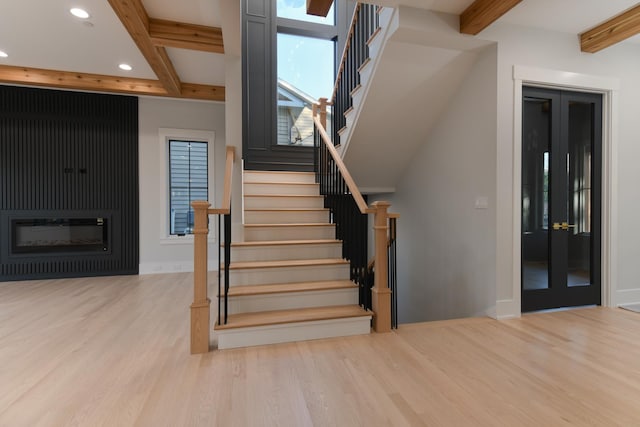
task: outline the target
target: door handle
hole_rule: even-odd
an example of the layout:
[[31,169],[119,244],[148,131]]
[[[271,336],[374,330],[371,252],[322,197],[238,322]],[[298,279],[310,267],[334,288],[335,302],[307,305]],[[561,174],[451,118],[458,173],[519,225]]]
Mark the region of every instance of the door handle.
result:
[[575,228],[578,226],[575,224],[568,224],[568,222],[564,222],[560,223],[557,222],[552,225],[553,230],[569,230],[569,228]]

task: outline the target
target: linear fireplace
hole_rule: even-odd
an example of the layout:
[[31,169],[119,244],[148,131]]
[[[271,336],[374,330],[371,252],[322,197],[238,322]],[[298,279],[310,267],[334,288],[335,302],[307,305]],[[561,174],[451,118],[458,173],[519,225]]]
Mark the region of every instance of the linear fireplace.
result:
[[120,274],[134,274],[138,271],[120,269],[121,260],[132,250],[124,241],[122,216],[120,211],[107,209],[94,210],[0,210],[0,281],[45,278],[89,276]]
[[80,218],[20,218],[11,220],[11,254],[35,254],[103,252],[109,251],[109,222],[107,218],[101,217],[84,217]]

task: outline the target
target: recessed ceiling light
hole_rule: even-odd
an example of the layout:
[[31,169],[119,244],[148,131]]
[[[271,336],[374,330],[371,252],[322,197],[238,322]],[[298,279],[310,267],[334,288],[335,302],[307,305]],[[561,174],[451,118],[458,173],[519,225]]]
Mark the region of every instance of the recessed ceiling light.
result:
[[90,17],[89,13],[83,9],[79,8],[72,8],[71,10],[70,8],[70,13],[75,16],[81,19],[86,19]]
[[123,63],[119,65],[119,68],[125,71],[130,71],[132,70],[132,66],[128,65],[130,64]]
[[4,58],[8,57],[8,54],[5,52],[0,50],[0,58]]

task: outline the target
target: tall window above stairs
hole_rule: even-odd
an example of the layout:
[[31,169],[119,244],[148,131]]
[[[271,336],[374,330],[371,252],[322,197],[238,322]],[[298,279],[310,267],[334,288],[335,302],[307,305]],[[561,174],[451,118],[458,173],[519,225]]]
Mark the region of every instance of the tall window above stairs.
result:
[[336,72],[348,31],[355,4],[352,0],[335,1],[327,19],[306,15],[306,0],[242,0],[243,140],[243,157],[245,169],[313,171],[313,156],[311,131],[312,125],[311,107],[319,98],[331,98]]
[[322,98],[331,98],[336,72],[335,66],[337,31],[335,23],[335,6],[331,8],[326,18],[306,14],[306,0],[277,0],[278,33],[277,38],[277,119],[278,145],[313,146],[313,130],[312,105]]

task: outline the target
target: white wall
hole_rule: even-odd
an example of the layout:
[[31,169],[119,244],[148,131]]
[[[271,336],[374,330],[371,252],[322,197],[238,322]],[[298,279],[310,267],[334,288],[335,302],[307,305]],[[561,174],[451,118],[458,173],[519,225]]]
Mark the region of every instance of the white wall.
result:
[[[398,221],[398,267],[399,319],[400,323],[493,314],[496,299],[495,284],[496,244],[495,202],[496,132],[496,77],[497,51],[494,45],[479,53],[476,61],[458,89],[450,98],[436,100],[448,104],[427,138],[414,156],[398,184],[396,194],[378,196],[373,199],[388,199],[392,204],[391,211],[400,213],[401,217]],[[486,199],[487,209],[476,209],[477,198]]]
[[[156,98],[139,98],[139,111],[140,221],[140,273],[187,271],[193,271],[193,241],[186,239],[181,244],[162,242],[161,211],[167,207],[162,205],[161,184],[167,177],[161,166],[161,152],[167,147],[159,139],[158,128],[168,128],[215,131],[214,156],[214,179],[216,203],[221,199],[223,185],[225,157],[225,105],[220,103],[190,101]],[[209,247],[209,260],[216,258],[216,262],[210,262],[209,269],[215,269],[217,261],[216,243],[211,243]]]
[[498,79],[497,102],[498,108],[497,157],[496,161],[497,221],[500,225],[497,230],[497,297],[500,301],[513,303],[510,311],[519,310],[519,301],[514,301],[513,266],[520,261],[513,256],[513,221],[520,221],[513,215],[514,92],[513,65],[529,66],[619,79],[620,89],[617,94],[616,113],[613,119],[614,145],[618,156],[612,160],[618,164],[611,176],[614,188],[617,184],[617,202],[614,208],[618,216],[613,218],[614,226],[611,237],[614,244],[613,253],[616,257],[612,266],[612,305],[640,301],[640,264],[637,260],[640,253],[637,243],[640,239],[640,232],[635,219],[640,208],[640,191],[637,184],[640,180],[640,169],[636,166],[640,155],[640,123],[637,104],[640,97],[640,45],[620,44],[595,54],[582,53],[579,46],[578,35],[556,33],[498,23],[481,33],[481,37],[498,42]]
[[244,241],[243,235],[244,229],[242,222],[242,152],[242,88],[241,57],[227,54],[225,59],[226,63],[226,80],[225,84],[226,92],[226,121],[227,145],[236,147],[236,162],[234,166],[234,174],[232,178],[232,241]]

